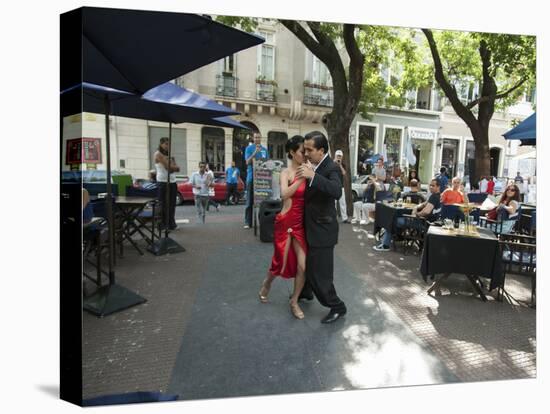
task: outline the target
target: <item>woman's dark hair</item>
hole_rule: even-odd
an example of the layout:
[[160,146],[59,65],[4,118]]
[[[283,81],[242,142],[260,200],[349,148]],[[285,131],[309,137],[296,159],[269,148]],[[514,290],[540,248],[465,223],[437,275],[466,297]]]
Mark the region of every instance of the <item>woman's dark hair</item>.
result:
[[285,149],[287,153],[288,158],[292,160],[292,156],[290,153],[291,150],[295,152],[299,149],[300,145],[304,143],[304,137],[300,135],[296,135],[292,137],[286,142]]
[[[520,194],[519,187],[515,184],[509,184],[511,185],[507,185],[500,198],[499,203],[504,203],[502,204],[508,205],[511,200],[516,200],[514,201],[520,202]],[[509,199],[508,199],[507,195],[508,189],[510,189],[511,188],[515,189],[514,196]]]
[[312,131],[305,135],[304,140],[313,140],[314,148],[318,150],[322,147],[324,149],[324,153],[327,154],[329,150],[328,141],[324,134],[322,132],[318,131]]

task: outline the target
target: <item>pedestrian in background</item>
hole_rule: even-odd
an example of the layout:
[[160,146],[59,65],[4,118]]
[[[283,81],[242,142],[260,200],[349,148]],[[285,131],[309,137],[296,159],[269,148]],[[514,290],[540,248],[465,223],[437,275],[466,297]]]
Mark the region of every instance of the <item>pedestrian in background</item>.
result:
[[[342,190],[342,194],[338,201],[340,212],[341,217],[343,223],[350,223],[347,215],[346,207],[347,209],[345,195],[344,187]],[[343,151],[339,150],[335,150],[335,156],[334,161],[339,167],[342,173],[342,185],[344,182],[347,171],[343,163]]]
[[377,177],[376,178],[380,183],[384,183],[386,179],[386,171],[384,167],[384,162],[382,158],[378,158],[376,165],[373,169],[372,174],[373,174]]
[[247,175],[246,179],[247,195],[245,213],[245,219],[244,228],[248,229],[252,227],[252,226],[254,195],[253,180],[253,160],[268,160],[268,149],[261,145],[261,134],[258,132],[254,132],[253,137],[254,142],[246,148],[244,157],[247,168]]
[[486,192],[491,195],[495,194],[494,193],[494,189],[495,185],[494,178],[491,176],[489,176],[488,179]]
[[238,168],[235,167],[235,161],[231,161],[231,166],[226,169],[226,204],[228,207],[232,196],[233,198],[233,203],[238,205],[238,194],[237,190],[238,180],[240,176],[240,172]]
[[446,167],[442,166],[440,169],[440,173],[434,177],[439,181],[440,187],[440,191],[443,192],[448,186],[448,181],[449,181],[448,177],[446,173]]
[[215,178],[213,171],[209,168],[209,164],[207,162],[205,167],[207,174],[209,174],[212,185],[209,188],[209,197],[207,206],[207,210],[208,212],[211,205],[215,207],[217,212],[219,212],[219,207],[220,203],[218,203],[215,199],[215,190],[214,186]]
[[199,222],[205,223],[205,218],[209,197],[209,189],[213,184],[211,177],[211,175],[206,172],[206,163],[202,161],[199,164],[199,170],[193,173],[191,177],[191,181],[197,212]]

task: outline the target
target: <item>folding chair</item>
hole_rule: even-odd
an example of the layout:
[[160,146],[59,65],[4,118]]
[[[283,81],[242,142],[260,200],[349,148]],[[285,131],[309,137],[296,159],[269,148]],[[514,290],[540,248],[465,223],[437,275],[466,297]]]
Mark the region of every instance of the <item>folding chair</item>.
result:
[[145,189],[143,188],[128,186],[126,189],[126,196],[155,197],[154,201],[150,202],[148,206],[142,211],[139,214],[136,218],[137,228],[131,234],[139,231],[142,236],[149,244],[153,244],[155,238],[161,238],[162,234],[160,226],[162,219],[162,213],[159,206],[158,195],[158,188]]
[[456,222],[457,221],[464,220],[464,214],[460,209],[458,206],[452,205],[447,205],[443,204],[441,207],[440,213],[440,217],[442,220],[446,219],[450,219]]
[[521,205],[516,212],[511,216],[506,219],[503,219],[502,216],[498,216],[496,221],[483,216],[479,218],[480,227],[488,228],[494,232],[496,236],[500,238],[501,234],[507,234],[514,233],[519,218],[521,214]]
[[503,277],[501,286],[499,288],[499,300],[503,295],[507,296],[509,300],[512,299],[519,303],[520,301],[512,297],[505,289],[505,277],[507,273],[527,276],[531,278],[531,296],[530,307],[536,307],[536,238],[531,236],[515,234],[501,234],[499,239],[503,268]]

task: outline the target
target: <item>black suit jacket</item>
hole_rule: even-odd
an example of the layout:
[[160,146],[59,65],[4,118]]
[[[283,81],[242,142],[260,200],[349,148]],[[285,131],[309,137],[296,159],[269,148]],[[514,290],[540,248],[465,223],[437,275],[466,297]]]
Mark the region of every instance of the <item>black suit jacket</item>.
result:
[[308,245],[312,247],[328,247],[336,245],[338,240],[338,225],[336,214],[335,201],[341,197],[342,191],[342,176],[340,168],[331,158],[327,156],[318,167],[312,182],[307,184],[305,197],[304,220]]

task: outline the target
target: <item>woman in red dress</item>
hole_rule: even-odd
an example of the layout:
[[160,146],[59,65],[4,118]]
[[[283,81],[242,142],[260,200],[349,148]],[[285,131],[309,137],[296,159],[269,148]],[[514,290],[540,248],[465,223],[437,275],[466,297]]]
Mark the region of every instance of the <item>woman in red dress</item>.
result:
[[291,161],[289,167],[281,172],[280,180],[281,186],[281,197],[283,201],[283,207],[280,213],[275,217],[274,228],[274,252],[269,270],[259,292],[259,298],[262,303],[266,303],[271,284],[277,275],[287,279],[294,278],[294,290],[290,300],[290,308],[293,315],[299,319],[303,319],[304,315],[298,304],[298,299],[305,282],[305,268],[307,245],[303,221],[304,211],[304,198],[306,187],[305,179],[296,179],[296,172],[298,168],[305,160],[304,152],[303,137],[296,134],[287,142],[286,149],[288,157]]

